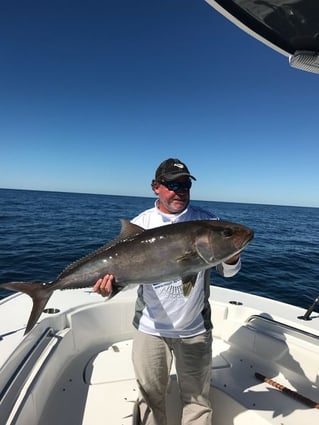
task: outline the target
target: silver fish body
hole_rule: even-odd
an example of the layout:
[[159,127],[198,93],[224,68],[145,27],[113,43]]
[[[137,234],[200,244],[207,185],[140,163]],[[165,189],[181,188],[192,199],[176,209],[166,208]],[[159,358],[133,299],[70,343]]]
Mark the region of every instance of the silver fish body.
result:
[[219,220],[201,220],[178,223],[146,230],[122,219],[122,230],[119,237],[87,256],[82,258],[71,264],[51,283],[11,282],[0,285],[6,289],[25,292],[33,298],[33,308],[26,329],[26,333],[30,331],[37,321],[54,290],[72,289],[89,287],[93,286],[96,281],[107,273],[115,275],[115,280],[113,285],[114,293],[119,292],[126,284],[151,284],[178,279],[182,279],[186,295],[195,282],[199,271],[206,270],[226,260],[242,250],[253,237],[253,231],[243,225]]

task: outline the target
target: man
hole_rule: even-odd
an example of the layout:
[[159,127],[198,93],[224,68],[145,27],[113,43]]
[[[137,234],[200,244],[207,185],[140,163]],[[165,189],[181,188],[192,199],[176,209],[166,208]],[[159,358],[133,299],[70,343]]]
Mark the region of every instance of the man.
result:
[[[139,285],[138,295],[133,323],[137,330],[133,343],[133,363],[140,394],[140,410],[143,424],[152,425],[166,425],[167,421],[166,417],[165,400],[172,360],[174,356],[183,409],[182,425],[212,425],[212,409],[209,396],[211,376],[212,348],[212,329],[210,305],[208,301],[210,272],[199,272],[195,285],[188,297],[183,296],[182,281],[162,282],[152,285]],[[157,169],[152,184],[152,189],[158,197],[154,207],[143,212],[133,219],[132,222],[146,229],[189,220],[219,219],[216,216],[205,210],[190,205],[190,190],[195,177],[191,175],[186,165],[178,159],[170,158],[161,163]],[[234,276],[241,268],[240,258],[238,254],[216,268],[225,277]],[[112,291],[112,275],[106,275],[103,279],[99,279],[93,289],[105,297]]]

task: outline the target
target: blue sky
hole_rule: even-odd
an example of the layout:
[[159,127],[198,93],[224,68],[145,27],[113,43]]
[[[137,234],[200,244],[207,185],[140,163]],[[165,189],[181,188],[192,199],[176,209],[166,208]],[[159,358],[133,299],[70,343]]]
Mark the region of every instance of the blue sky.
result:
[[192,189],[192,199],[292,205],[319,206],[318,184],[319,180],[318,106],[319,76],[290,68],[287,59],[244,33],[220,15],[203,0],[145,0],[135,1],[81,0],[29,1],[3,0],[1,4],[0,31],[0,187],[143,196],[153,196],[149,185],[155,169],[164,158],[177,157],[186,162],[197,180]]

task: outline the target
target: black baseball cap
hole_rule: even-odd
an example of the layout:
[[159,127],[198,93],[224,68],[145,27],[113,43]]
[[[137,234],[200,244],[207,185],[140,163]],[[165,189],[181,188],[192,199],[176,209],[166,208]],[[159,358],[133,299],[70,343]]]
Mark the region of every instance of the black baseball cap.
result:
[[182,176],[187,176],[196,181],[196,178],[190,174],[189,170],[185,164],[178,159],[174,158],[169,158],[161,163],[157,169],[155,175],[155,180],[158,181],[162,180],[169,181],[174,180]]

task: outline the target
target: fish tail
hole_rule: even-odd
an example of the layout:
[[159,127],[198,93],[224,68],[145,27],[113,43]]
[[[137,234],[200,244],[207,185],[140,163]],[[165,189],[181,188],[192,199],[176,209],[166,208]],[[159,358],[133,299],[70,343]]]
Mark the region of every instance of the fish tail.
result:
[[33,302],[33,306],[29,317],[25,332],[26,335],[34,326],[38,320],[44,309],[47,303],[53,292],[53,289],[50,288],[50,284],[46,283],[32,282],[8,282],[10,283],[1,284],[0,288],[4,288],[10,290],[25,293],[31,297]]

